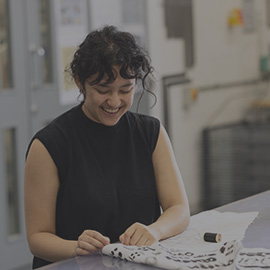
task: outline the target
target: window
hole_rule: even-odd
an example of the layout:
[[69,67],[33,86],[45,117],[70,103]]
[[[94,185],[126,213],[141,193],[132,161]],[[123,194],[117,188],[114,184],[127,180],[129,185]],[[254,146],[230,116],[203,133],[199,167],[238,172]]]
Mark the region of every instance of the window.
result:
[[20,232],[19,207],[18,190],[17,168],[16,157],[16,132],[15,128],[11,128],[7,129],[4,129],[3,132],[4,157],[5,163],[5,182],[7,198],[7,222],[8,234],[9,238],[16,236],[21,233]]
[[13,88],[12,67],[11,47],[10,34],[9,10],[9,5],[8,0],[0,0],[0,72],[1,70],[0,77],[0,91],[9,91]]

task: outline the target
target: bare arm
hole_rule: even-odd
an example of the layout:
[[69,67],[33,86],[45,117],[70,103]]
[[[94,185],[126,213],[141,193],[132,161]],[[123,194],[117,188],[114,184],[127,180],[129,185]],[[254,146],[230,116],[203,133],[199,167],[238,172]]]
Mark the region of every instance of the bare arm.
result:
[[182,179],[174,155],[171,144],[165,129],[161,126],[160,132],[156,147],[152,156],[156,181],[158,196],[163,212],[156,222],[148,226],[139,223],[135,223],[125,231],[125,233],[120,236],[120,241],[127,245],[135,245],[139,246],[146,245],[150,245],[157,241],[173,236],[185,230],[189,223],[190,214],[188,200]]
[[76,241],[67,241],[60,238],[55,235],[55,221],[56,201],[59,184],[57,169],[50,155],[42,143],[38,140],[34,140],[32,144],[26,161],[25,170],[25,213],[27,236],[30,249],[33,255],[52,262],[65,258],[75,256]]
[[150,226],[159,232],[161,240],[177,234],[185,230],[189,223],[190,213],[188,201],[185,189],[178,166],[176,162],[170,141],[164,127],[161,125],[160,133],[156,148],[153,154],[153,160],[159,201],[163,209],[163,213],[157,221]]
[[48,261],[52,262],[78,255],[83,255],[88,254],[101,248],[105,245],[101,242],[108,242],[108,239],[104,237],[97,232],[89,230],[83,232],[78,241],[72,241],[63,239],[56,236],[55,231],[56,200],[59,187],[58,171],[53,160],[44,145],[38,140],[34,140],[32,144],[26,161],[25,170],[25,195],[25,213],[27,236],[30,249],[33,255]]

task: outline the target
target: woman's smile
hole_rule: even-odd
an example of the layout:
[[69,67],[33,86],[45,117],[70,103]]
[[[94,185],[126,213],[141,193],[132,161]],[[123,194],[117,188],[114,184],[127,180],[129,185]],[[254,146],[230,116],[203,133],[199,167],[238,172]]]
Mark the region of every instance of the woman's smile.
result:
[[110,114],[117,114],[115,113],[120,112],[118,111],[122,108],[110,109],[112,108],[101,107],[104,111]]

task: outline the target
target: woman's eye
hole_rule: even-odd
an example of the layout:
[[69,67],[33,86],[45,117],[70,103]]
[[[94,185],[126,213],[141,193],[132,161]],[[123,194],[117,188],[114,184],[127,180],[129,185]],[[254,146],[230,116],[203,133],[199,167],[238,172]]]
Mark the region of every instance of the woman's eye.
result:
[[120,93],[123,94],[129,94],[132,90],[134,88],[132,88],[128,90],[121,90]]
[[108,93],[108,91],[100,90],[95,88],[95,89],[99,94],[104,95]]

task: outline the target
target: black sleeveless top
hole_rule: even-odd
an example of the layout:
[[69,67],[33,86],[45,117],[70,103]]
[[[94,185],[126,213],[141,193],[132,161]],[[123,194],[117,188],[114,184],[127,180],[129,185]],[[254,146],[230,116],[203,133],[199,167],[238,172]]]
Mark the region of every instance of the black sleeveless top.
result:
[[[152,158],[152,154],[156,145],[160,128],[160,122],[156,118],[127,111],[115,126],[105,126],[89,119],[83,112],[80,104],[58,117],[34,136],[32,140],[37,139],[43,143],[53,159],[58,170],[60,185],[57,198],[56,213],[56,235],[66,240],[77,240],[84,230],[88,229],[95,230],[110,238],[111,242],[119,241],[119,236],[133,223],[138,222],[148,225],[156,221],[160,214],[160,207],[157,197]],[[34,256],[33,269],[50,263]]]

